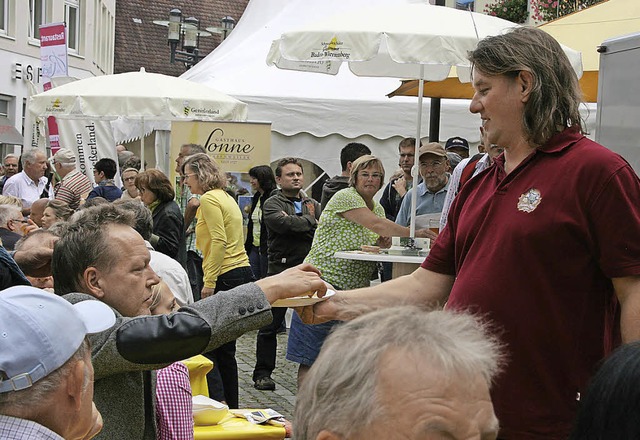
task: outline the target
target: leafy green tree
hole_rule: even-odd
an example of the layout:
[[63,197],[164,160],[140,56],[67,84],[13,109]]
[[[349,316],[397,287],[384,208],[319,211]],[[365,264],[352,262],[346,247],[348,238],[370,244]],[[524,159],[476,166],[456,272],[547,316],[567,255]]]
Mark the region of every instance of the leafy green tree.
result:
[[546,22],[583,9],[601,2],[605,0],[530,0],[531,6],[529,12],[527,2],[527,0],[497,0],[495,3],[485,4],[484,13],[511,21],[515,23],[525,23],[528,19],[530,13],[533,20]]
[[484,13],[494,16],[516,23],[523,23],[527,21],[528,17],[527,0],[498,0],[496,3],[485,5]]

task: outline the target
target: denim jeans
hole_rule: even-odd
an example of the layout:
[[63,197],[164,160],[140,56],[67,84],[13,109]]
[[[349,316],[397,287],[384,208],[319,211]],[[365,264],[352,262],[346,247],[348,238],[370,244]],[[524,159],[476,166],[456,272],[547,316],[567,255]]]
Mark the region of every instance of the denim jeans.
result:
[[252,272],[255,279],[261,279],[267,277],[267,271],[268,261],[266,251],[265,253],[261,253],[258,247],[252,245],[248,255]]

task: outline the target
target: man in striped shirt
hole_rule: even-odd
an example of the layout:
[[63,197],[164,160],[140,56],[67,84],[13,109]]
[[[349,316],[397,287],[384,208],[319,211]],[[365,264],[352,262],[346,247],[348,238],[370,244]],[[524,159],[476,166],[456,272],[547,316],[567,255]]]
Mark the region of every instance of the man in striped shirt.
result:
[[70,208],[76,210],[86,198],[88,194],[93,188],[91,181],[86,176],[76,169],[76,157],[73,151],[66,148],[60,148],[53,157],[53,163],[56,171],[60,176],[62,180],[54,187],[55,199],[68,203]]

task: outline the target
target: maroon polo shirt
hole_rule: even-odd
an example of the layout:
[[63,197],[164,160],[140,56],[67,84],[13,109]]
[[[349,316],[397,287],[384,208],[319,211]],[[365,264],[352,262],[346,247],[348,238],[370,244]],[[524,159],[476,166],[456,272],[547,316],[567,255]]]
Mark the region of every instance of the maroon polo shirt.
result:
[[582,391],[600,361],[619,339],[619,322],[615,311],[616,301],[610,278],[640,274],[640,181],[630,165],[618,155],[586,138],[573,129],[568,129],[550,139],[548,144],[534,152],[509,174],[504,173],[504,156],[497,157],[496,164],[468,182],[454,200],[447,224],[421,267],[432,271],[457,276],[446,307],[479,313],[494,322],[507,349],[508,361],[506,369],[498,378],[492,392],[493,403],[502,428],[499,437],[507,439],[564,439],[568,436],[577,407],[576,396]]

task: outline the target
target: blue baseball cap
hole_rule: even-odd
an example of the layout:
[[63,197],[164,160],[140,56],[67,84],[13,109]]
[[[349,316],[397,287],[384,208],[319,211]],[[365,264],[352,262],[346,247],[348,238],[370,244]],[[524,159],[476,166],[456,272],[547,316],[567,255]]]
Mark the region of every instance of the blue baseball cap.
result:
[[74,305],[59,296],[31,286],[16,286],[0,291],[0,393],[22,390],[28,388],[66,363],[80,347],[86,335],[100,332],[111,328],[116,322],[115,314],[108,305],[96,300],[83,301]]

